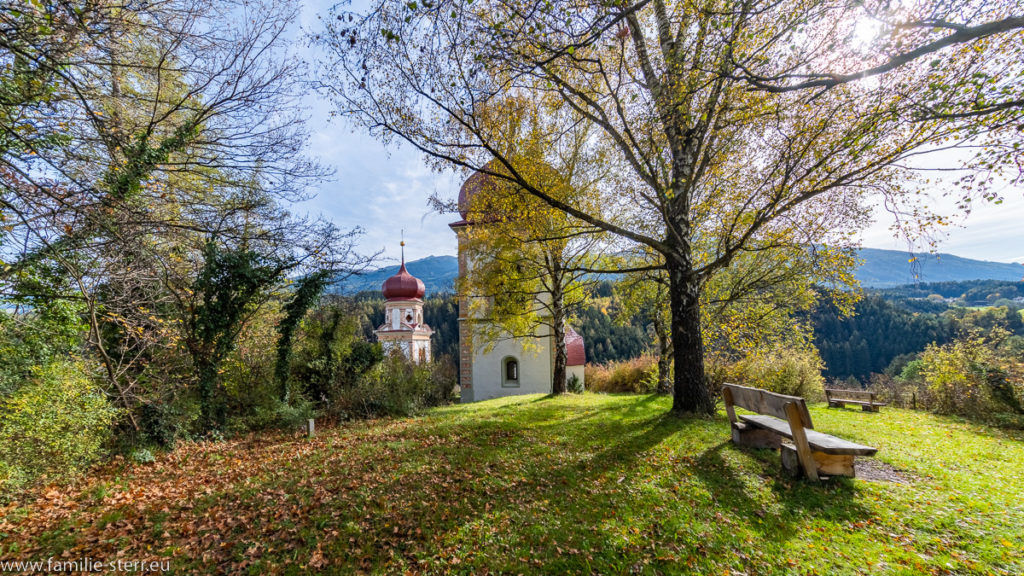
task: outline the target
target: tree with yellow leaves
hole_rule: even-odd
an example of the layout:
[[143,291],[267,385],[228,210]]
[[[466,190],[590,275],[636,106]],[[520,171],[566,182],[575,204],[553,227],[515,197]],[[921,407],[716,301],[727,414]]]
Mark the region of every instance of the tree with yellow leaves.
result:
[[[913,212],[919,186],[910,159],[941,148],[970,145],[987,117],[966,115],[955,120],[921,113],[923,101],[933,110],[950,110],[963,100],[957,90],[934,90],[935,83],[965,87],[976,74],[987,74],[986,53],[1018,73],[1009,55],[1020,53],[1020,31],[1014,27],[987,36],[934,68],[926,58],[901,63],[866,80],[853,80],[818,90],[771,91],[751,85],[749,72],[767,71],[784,83],[806,72],[859,70],[876,55],[858,45],[857,27],[872,14],[860,15],[855,5],[817,0],[772,2],[721,0],[697,2],[666,0],[582,4],[558,0],[404,2],[379,0],[363,13],[336,8],[316,38],[327,53],[322,82],[338,109],[386,141],[398,137],[419,149],[440,167],[463,167],[512,183],[549,206],[632,245],[656,252],[668,279],[674,364],[674,412],[714,412],[714,399],[704,377],[703,294],[719,275],[728,275],[746,258],[766,257],[791,246],[778,241],[810,222],[821,221],[804,247],[850,243],[850,229],[862,224],[867,207],[878,202]],[[553,195],[501,147],[505,124],[485,121],[491,104],[517,96],[557,100],[545,113],[552,140],[563,137],[557,128],[580,118],[596,128],[585,148],[605,151],[612,176],[599,186],[601,212]],[[1014,3],[1000,3],[1000,12],[987,10],[980,0],[951,7],[936,0],[911,7],[920,24],[972,27],[1013,13]],[[1012,162],[1012,155],[993,154],[989,163]]]
[[[484,319],[473,323],[473,332],[490,345],[503,339],[515,338],[536,346],[539,336],[550,335],[554,352],[552,394],[564,393],[567,388],[567,349],[565,341],[567,324],[578,309],[587,302],[596,277],[587,274],[595,268],[600,255],[601,231],[550,206],[508,181],[478,175],[479,180],[467,205],[458,207],[472,224],[465,229],[462,246],[472,270],[459,280],[459,293],[466,295],[471,309],[469,317]],[[583,153],[582,143],[591,135],[585,122],[567,128],[574,133],[567,146],[550,155],[552,142],[544,128],[542,116],[544,103],[517,98],[496,105],[487,118],[506,127],[502,156],[511,160],[516,171],[527,175],[552,196],[576,203],[587,203],[586,195],[594,192],[594,178],[599,178],[603,169]],[[557,167],[547,163],[551,157],[557,158]]]

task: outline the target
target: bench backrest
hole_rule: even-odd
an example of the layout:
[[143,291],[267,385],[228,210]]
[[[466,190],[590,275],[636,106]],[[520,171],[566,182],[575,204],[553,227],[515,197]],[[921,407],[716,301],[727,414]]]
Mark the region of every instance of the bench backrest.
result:
[[869,402],[874,401],[875,393],[871,391],[861,390],[856,390],[836,389],[826,388],[825,390],[827,398],[845,399]]
[[814,429],[804,398],[775,393],[760,389],[730,384],[723,384],[723,398],[731,420],[736,421],[731,407],[736,406],[761,414],[773,416],[784,420],[788,420],[786,405],[791,403],[796,405],[804,427]]

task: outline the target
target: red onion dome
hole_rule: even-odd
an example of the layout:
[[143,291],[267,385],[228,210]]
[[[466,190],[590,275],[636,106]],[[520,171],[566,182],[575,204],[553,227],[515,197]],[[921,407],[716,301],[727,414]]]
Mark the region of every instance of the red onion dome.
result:
[[421,299],[425,293],[425,286],[423,282],[409,273],[403,260],[403,262],[398,273],[384,281],[382,288],[383,295],[386,300],[406,300]]
[[565,340],[567,351],[567,366],[581,366],[585,364],[586,359],[584,341],[582,337],[572,328],[567,326],[565,334]]

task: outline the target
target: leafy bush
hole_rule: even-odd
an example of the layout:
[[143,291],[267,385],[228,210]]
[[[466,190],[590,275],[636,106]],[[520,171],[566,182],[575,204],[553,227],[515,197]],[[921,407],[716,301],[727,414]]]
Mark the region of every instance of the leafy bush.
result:
[[0,407],[0,495],[10,495],[30,485],[45,475],[74,475],[84,470],[100,456],[117,413],[91,378],[86,365],[81,362],[61,361],[34,370],[32,376],[15,393],[4,398]]
[[238,338],[238,345],[224,362],[221,377],[229,416],[224,431],[230,435],[272,429],[293,429],[303,426],[306,420],[316,416],[316,406],[297,389],[285,394],[275,372],[275,365],[277,361],[277,323],[281,314],[269,306],[267,311],[250,320]]
[[139,428],[138,434],[131,430],[121,430],[118,442],[123,451],[130,451],[138,447],[154,445],[170,449],[178,440],[191,440],[192,433],[199,418],[199,401],[192,396],[176,395],[161,402],[148,402],[139,407],[137,420]]
[[[0,396],[14,393],[20,385],[30,378],[34,370],[68,354],[79,345],[84,327],[78,315],[80,305],[56,300],[43,303],[31,302],[31,312],[23,313],[6,310],[0,311],[0,376]],[[0,306],[7,308],[12,303],[0,300]]]
[[271,398],[264,404],[252,406],[243,413],[237,414],[229,420],[226,431],[230,434],[239,434],[251,431],[259,431],[272,429],[291,430],[303,427],[308,419],[317,417],[318,413],[313,403],[301,396],[294,393],[289,401],[285,402],[275,398]]
[[399,352],[395,352],[364,374],[354,386],[340,390],[335,403],[338,417],[367,418],[383,416],[409,416],[417,414],[428,408],[451,403],[456,399],[455,394],[456,374],[452,363],[445,358],[426,364],[412,364]]
[[[869,389],[875,392],[878,400],[885,402],[890,406],[902,408],[915,409],[929,405],[931,396],[927,389],[916,380],[904,380],[900,375],[894,376],[887,374],[872,374],[869,384]],[[907,364],[913,371],[919,364],[919,360]]]
[[147,464],[155,462],[155,457],[149,449],[145,448],[140,448],[130,452],[130,459],[134,462],[140,464]]
[[932,344],[916,358],[906,364],[897,377],[877,376],[873,377],[873,386],[884,391],[888,401],[896,406],[923,409],[945,414],[954,414],[998,424],[1019,426],[1024,423],[1024,337],[1008,336],[1006,330],[997,327],[987,332],[976,330],[966,334],[951,343],[943,345]]
[[318,307],[305,320],[296,343],[291,378],[295,383],[293,389],[304,390],[306,396],[330,416],[344,416],[345,409],[339,405],[341,396],[350,394],[351,389],[357,386],[365,375],[385,359],[380,343],[366,341],[360,333],[361,323],[350,302],[336,302]]
[[821,374],[823,363],[814,349],[781,349],[758,354],[754,354],[732,361],[714,355],[707,360],[706,372],[715,389],[726,382],[763,389],[783,394],[803,397],[809,401],[817,401],[823,398],[824,379]]
[[919,377],[934,396],[933,410],[939,413],[952,414],[973,417],[986,417],[999,412],[1016,411],[1020,408],[1020,382],[1011,382],[1008,372],[1000,366],[1001,362],[994,347],[980,337],[964,337],[944,346],[930,345],[921,355]]
[[652,356],[647,355],[621,361],[613,361],[603,365],[595,364],[586,364],[585,369],[585,375],[584,379],[589,390],[594,392],[617,393],[633,393],[646,394],[653,393],[657,387],[657,359]]

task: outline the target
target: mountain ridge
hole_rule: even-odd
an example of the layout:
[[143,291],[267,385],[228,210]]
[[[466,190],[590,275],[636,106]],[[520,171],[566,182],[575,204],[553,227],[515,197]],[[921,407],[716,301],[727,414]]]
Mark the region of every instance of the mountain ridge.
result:
[[[855,272],[855,276],[865,288],[887,288],[918,283],[975,280],[994,280],[1021,281],[1024,277],[1024,264],[971,259],[946,253],[914,255],[903,251],[872,248],[860,248],[857,255],[863,262]],[[442,255],[438,256],[433,255],[406,263],[407,270],[425,283],[427,294],[452,291],[458,272],[458,262],[455,256]],[[370,271],[333,286],[331,292],[345,294],[354,294],[363,291],[379,291],[384,280],[398,272],[400,265],[392,265]]]

